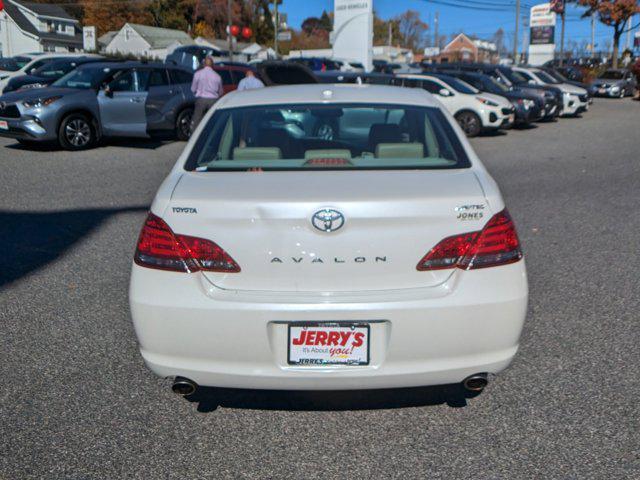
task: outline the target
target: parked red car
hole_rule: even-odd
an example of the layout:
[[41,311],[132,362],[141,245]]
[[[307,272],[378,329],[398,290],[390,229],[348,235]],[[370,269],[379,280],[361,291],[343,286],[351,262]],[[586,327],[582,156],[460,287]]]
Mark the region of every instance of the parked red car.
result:
[[248,67],[237,65],[214,65],[214,69],[221,77],[223,81],[223,88],[225,94],[237,89],[238,84],[245,76],[247,71],[252,69]]

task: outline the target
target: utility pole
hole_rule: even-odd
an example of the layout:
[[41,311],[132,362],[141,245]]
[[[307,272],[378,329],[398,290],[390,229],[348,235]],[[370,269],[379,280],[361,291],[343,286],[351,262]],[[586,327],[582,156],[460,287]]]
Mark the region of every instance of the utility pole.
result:
[[565,32],[565,13],[564,9],[561,15],[561,38],[560,53],[559,66],[562,67],[564,63],[564,54]]
[[227,23],[228,45],[228,49],[229,61],[232,61],[232,56],[233,58],[232,52],[233,50],[231,28],[232,26],[232,0],[228,0],[227,7],[227,17],[228,15]]
[[592,58],[595,58],[595,14],[591,14],[591,46]]
[[275,37],[274,40],[274,50],[277,58],[279,54],[278,53],[278,38],[279,22],[278,5],[278,1],[280,0],[275,0],[274,3],[274,23],[275,21],[274,28]]
[[514,40],[513,51],[513,59],[514,65],[518,63],[518,51],[519,29],[520,5],[520,0],[516,0],[516,5],[515,28]]
[[390,21],[388,24],[388,38],[387,45],[391,46],[392,44],[393,38],[392,29],[392,25]]
[[435,35],[434,43],[434,47],[440,48],[439,47],[439,30],[438,32],[439,26],[439,13],[440,12],[436,11],[434,21],[434,37]]
[[528,20],[524,19],[523,18],[522,39],[522,57],[526,58],[527,45],[528,41],[527,42],[528,26]]

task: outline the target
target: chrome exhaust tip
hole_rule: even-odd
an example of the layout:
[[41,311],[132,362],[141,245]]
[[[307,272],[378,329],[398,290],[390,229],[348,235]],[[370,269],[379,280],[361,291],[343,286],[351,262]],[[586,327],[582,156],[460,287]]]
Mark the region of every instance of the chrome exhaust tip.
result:
[[172,391],[176,394],[182,396],[186,396],[190,395],[194,393],[198,387],[196,383],[189,379],[181,377],[176,377],[171,387]]
[[483,391],[488,384],[488,379],[486,373],[481,373],[472,375],[464,379],[462,383],[465,389],[472,392],[479,392]]

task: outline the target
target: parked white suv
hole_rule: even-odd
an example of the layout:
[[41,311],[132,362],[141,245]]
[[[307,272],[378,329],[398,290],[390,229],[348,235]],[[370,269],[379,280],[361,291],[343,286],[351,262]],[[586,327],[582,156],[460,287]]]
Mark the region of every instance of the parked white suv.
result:
[[562,116],[574,116],[580,113],[588,111],[589,107],[589,95],[586,89],[567,83],[562,83],[541,69],[535,68],[513,67],[513,70],[524,76],[531,84],[540,85],[546,85],[559,88],[563,94],[563,109]]
[[504,97],[488,93],[482,92],[465,82],[452,76],[441,74],[426,75],[422,74],[401,74],[394,77],[393,84],[408,87],[421,88],[437,96],[438,99],[455,118],[468,137],[475,137],[483,131],[494,130],[501,128],[508,128],[512,126],[515,120],[515,109],[510,101]]
[[[264,91],[235,92],[223,97],[205,117],[156,195],[140,235],[131,274],[130,307],[142,355],[149,368],[161,377],[174,377],[173,390],[182,395],[192,394],[198,385],[241,388],[310,390],[388,388],[463,382],[469,390],[482,390],[489,376],[506,368],[516,353],[527,308],[527,282],[525,265],[516,231],[497,186],[478,159],[453,118],[425,90],[372,85],[315,85],[271,87],[267,96]],[[316,135],[319,123],[334,125],[331,137]]]
[[31,61],[30,61],[17,71],[2,71],[0,75],[0,92],[2,92],[7,85],[10,79],[14,77],[31,74],[31,73],[47,63],[59,58],[84,56],[85,57],[99,57],[99,55],[91,54],[67,53],[49,53],[47,54],[34,54],[20,55],[26,57],[31,57]]

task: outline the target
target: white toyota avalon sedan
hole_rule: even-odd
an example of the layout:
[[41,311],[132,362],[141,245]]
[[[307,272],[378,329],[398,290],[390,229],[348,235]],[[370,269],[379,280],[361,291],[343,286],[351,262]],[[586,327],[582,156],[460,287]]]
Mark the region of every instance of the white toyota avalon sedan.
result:
[[131,277],[130,308],[142,355],[149,368],[161,377],[174,377],[173,391],[190,395],[199,385],[256,389],[315,390],[386,388],[461,383],[470,390],[482,391],[489,377],[507,367],[516,353],[526,312],[528,292],[525,264],[516,230],[497,186],[471,148],[455,120],[432,95],[421,89],[366,85],[298,85],[232,93],[221,99],[204,119],[156,195],[138,241]]

